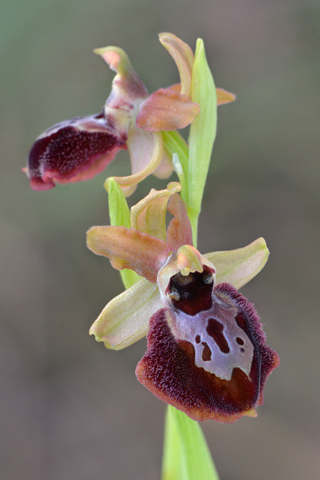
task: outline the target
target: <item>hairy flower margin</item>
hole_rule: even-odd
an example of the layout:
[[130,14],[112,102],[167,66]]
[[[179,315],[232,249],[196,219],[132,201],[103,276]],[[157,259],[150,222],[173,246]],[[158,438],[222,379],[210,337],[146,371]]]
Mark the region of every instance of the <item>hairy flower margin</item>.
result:
[[[125,52],[120,48],[111,46],[95,50],[116,73],[112,86],[112,91],[104,106],[102,113],[83,117],[77,117],[54,125],[38,137],[29,154],[27,166],[24,170],[29,178],[31,187],[35,190],[45,190],[53,188],[56,183],[70,183],[89,179],[102,171],[112,161],[119,150],[129,150],[131,163],[132,175],[116,178],[128,197],[135,189],[137,184],[152,173],[161,178],[168,178],[172,172],[173,168],[171,159],[163,147],[162,131],[172,131],[186,127],[192,122],[199,112],[199,105],[191,100],[192,88],[192,75],[194,56],[189,46],[173,34],[163,32],[160,36],[160,41],[174,59],[180,74],[180,83],[157,91],[149,95],[145,86],[133,68]],[[225,104],[234,100],[234,95],[222,89],[217,89],[218,104]]]
[[[172,182],[166,189],[159,191],[152,189],[148,196],[132,207],[130,216],[131,228],[112,226],[91,227],[87,235],[87,245],[94,253],[108,257],[113,267],[119,270],[130,268],[144,278],[107,304],[90,329],[97,341],[103,341],[107,348],[120,349],[130,345],[147,334],[148,345],[147,352],[137,366],[136,373],[138,380],[156,396],[184,412],[193,419],[201,421],[212,419],[230,424],[243,416],[256,416],[256,407],[263,403],[263,390],[267,377],[279,363],[278,355],[265,344],[266,338],[254,307],[236,290],[253,278],[265,265],[269,253],[264,240],[260,238],[246,247],[230,251],[202,254],[192,246],[191,228],[184,204],[179,195],[181,188],[180,183]],[[173,216],[166,231],[166,212]]]

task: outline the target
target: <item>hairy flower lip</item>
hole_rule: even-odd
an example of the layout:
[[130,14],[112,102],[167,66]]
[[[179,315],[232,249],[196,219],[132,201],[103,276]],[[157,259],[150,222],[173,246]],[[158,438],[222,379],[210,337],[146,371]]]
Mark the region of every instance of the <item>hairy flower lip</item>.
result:
[[[279,364],[279,359],[276,353],[265,344],[265,336],[253,306],[235,289],[227,284],[220,284],[213,290],[213,296],[218,298],[218,303],[214,301],[214,309],[227,299],[234,308],[225,317],[221,317],[217,309],[215,323],[225,327],[229,321],[231,330],[223,331],[229,346],[232,338],[234,343],[233,350],[238,348],[239,352],[230,365],[228,355],[236,355],[228,350],[216,357],[221,347],[219,337],[212,342],[212,338],[204,335],[205,330],[199,323],[199,319],[210,322],[211,309],[199,314],[196,322],[186,329],[180,319],[181,314],[172,309],[165,307],[155,312],[151,318],[147,337],[148,341],[147,352],[137,365],[136,374],[139,381],[152,393],[160,399],[181,410],[194,420],[203,421],[211,419],[226,423],[232,423],[244,416],[256,417],[256,407],[263,404],[263,390],[268,376]],[[246,347],[247,365],[241,360],[241,352]],[[211,353],[215,351],[214,362],[210,364]],[[181,323],[182,329],[179,334],[175,327]],[[238,321],[237,330],[233,333],[233,327]],[[190,328],[195,328],[195,333],[190,332]],[[233,311],[238,312],[234,318]]]
[[75,117],[69,121],[61,122],[51,127],[38,137],[30,152],[26,172],[30,180],[32,188],[39,190],[46,190],[54,187],[56,182],[62,183],[78,181],[82,179],[90,178],[101,171],[111,162],[118,151],[127,148],[125,135],[118,136],[106,125],[102,116],[98,114],[85,117]]

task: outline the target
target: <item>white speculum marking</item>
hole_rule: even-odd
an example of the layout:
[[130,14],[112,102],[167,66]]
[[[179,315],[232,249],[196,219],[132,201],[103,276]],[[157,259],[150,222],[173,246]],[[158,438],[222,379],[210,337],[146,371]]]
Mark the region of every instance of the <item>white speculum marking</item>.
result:
[[[244,331],[237,324],[235,318],[237,311],[236,307],[232,304],[219,298],[214,293],[212,296],[212,306],[209,310],[203,311],[193,316],[187,314],[181,311],[178,313],[170,316],[170,327],[175,338],[188,341],[194,346],[195,352],[195,362],[196,366],[212,373],[223,380],[231,381],[232,373],[234,368],[239,368],[249,377],[251,368],[254,349],[250,340]],[[212,334],[213,329],[217,332],[216,340]],[[208,329],[211,334],[209,336]]]

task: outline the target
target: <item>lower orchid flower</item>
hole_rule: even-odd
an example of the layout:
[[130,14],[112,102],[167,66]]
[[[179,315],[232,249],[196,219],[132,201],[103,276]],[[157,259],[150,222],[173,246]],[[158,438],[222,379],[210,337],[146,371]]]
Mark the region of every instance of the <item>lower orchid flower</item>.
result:
[[[210,419],[230,423],[244,415],[256,417],[256,407],[263,403],[263,390],[267,377],[279,363],[278,355],[266,345],[266,338],[253,305],[236,290],[253,278],[265,265],[269,253],[264,240],[260,238],[246,247],[235,250],[210,253],[203,255],[193,246],[190,223],[183,203],[178,192],[181,188],[179,183],[172,183],[163,191],[151,190],[148,196],[131,209],[131,228],[108,226],[93,227],[88,231],[87,240],[88,246],[94,253],[108,257],[113,267],[119,270],[130,268],[144,278],[108,303],[90,329],[97,341],[103,341],[107,348],[120,349],[130,345],[147,334],[148,346],[145,354],[136,367],[137,379],[156,396],[184,412],[193,419],[202,421]],[[173,216],[166,230],[166,212]]]
[[[194,57],[191,47],[172,34],[164,33],[159,36],[161,42],[173,57],[179,71],[181,83],[167,88],[157,90],[149,96],[146,87],[133,68],[126,53],[120,48],[111,46],[95,50],[117,74],[113,81],[111,94],[106,102],[102,113],[83,117],[77,117],[57,124],[45,131],[36,141],[31,149],[25,171],[30,180],[31,187],[36,190],[45,190],[53,188],[56,183],[70,183],[89,179],[104,170],[120,149],[128,149],[130,154],[132,175],[116,178],[128,195],[134,191],[136,184],[152,173],[161,178],[168,178],[173,170],[171,159],[163,147],[162,131],[173,131],[188,126],[199,113],[199,105],[191,100],[191,82]],[[218,104],[228,103],[234,100],[234,95],[222,89],[217,89]]]

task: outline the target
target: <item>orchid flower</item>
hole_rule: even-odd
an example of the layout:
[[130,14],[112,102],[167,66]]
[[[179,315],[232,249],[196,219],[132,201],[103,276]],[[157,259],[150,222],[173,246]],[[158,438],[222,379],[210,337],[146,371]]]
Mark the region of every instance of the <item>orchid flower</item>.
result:
[[[263,404],[263,390],[267,377],[279,363],[278,355],[266,345],[266,338],[253,305],[236,290],[255,276],[265,265],[269,253],[264,240],[260,238],[247,246],[236,250],[215,252],[202,255],[192,244],[191,228],[184,204],[179,195],[180,183],[172,182],[166,189],[159,191],[152,189],[148,195],[131,209],[131,228],[120,226],[94,226],[87,233],[87,245],[94,253],[108,257],[113,267],[119,270],[130,268],[143,278],[127,290],[109,302],[90,329],[97,341],[102,341],[108,349],[120,349],[130,345],[147,334],[147,351],[136,367],[137,379],[157,397],[181,410],[193,419],[202,421],[210,419],[230,423],[244,415],[256,417],[256,406]],[[166,215],[168,211],[173,217],[166,228]]]
[[[168,178],[173,170],[171,159],[164,149],[161,131],[174,131],[188,126],[199,113],[199,105],[191,100],[191,84],[194,56],[190,47],[173,34],[164,33],[159,35],[161,42],[169,52],[178,67],[181,83],[168,88],[160,89],[149,96],[146,87],[133,68],[126,53],[120,48],[111,46],[94,50],[117,74],[113,81],[111,93],[105,104],[102,113],[83,117],[78,117],[56,124],[39,136],[31,149],[25,171],[30,180],[31,187],[36,190],[45,190],[53,188],[56,183],[70,183],[89,179],[102,171],[112,161],[119,150],[128,149],[130,154],[132,175],[116,178],[128,195],[134,191],[136,184],[152,173],[161,178]],[[223,104],[234,100],[234,95],[222,89],[217,89],[218,103]]]

